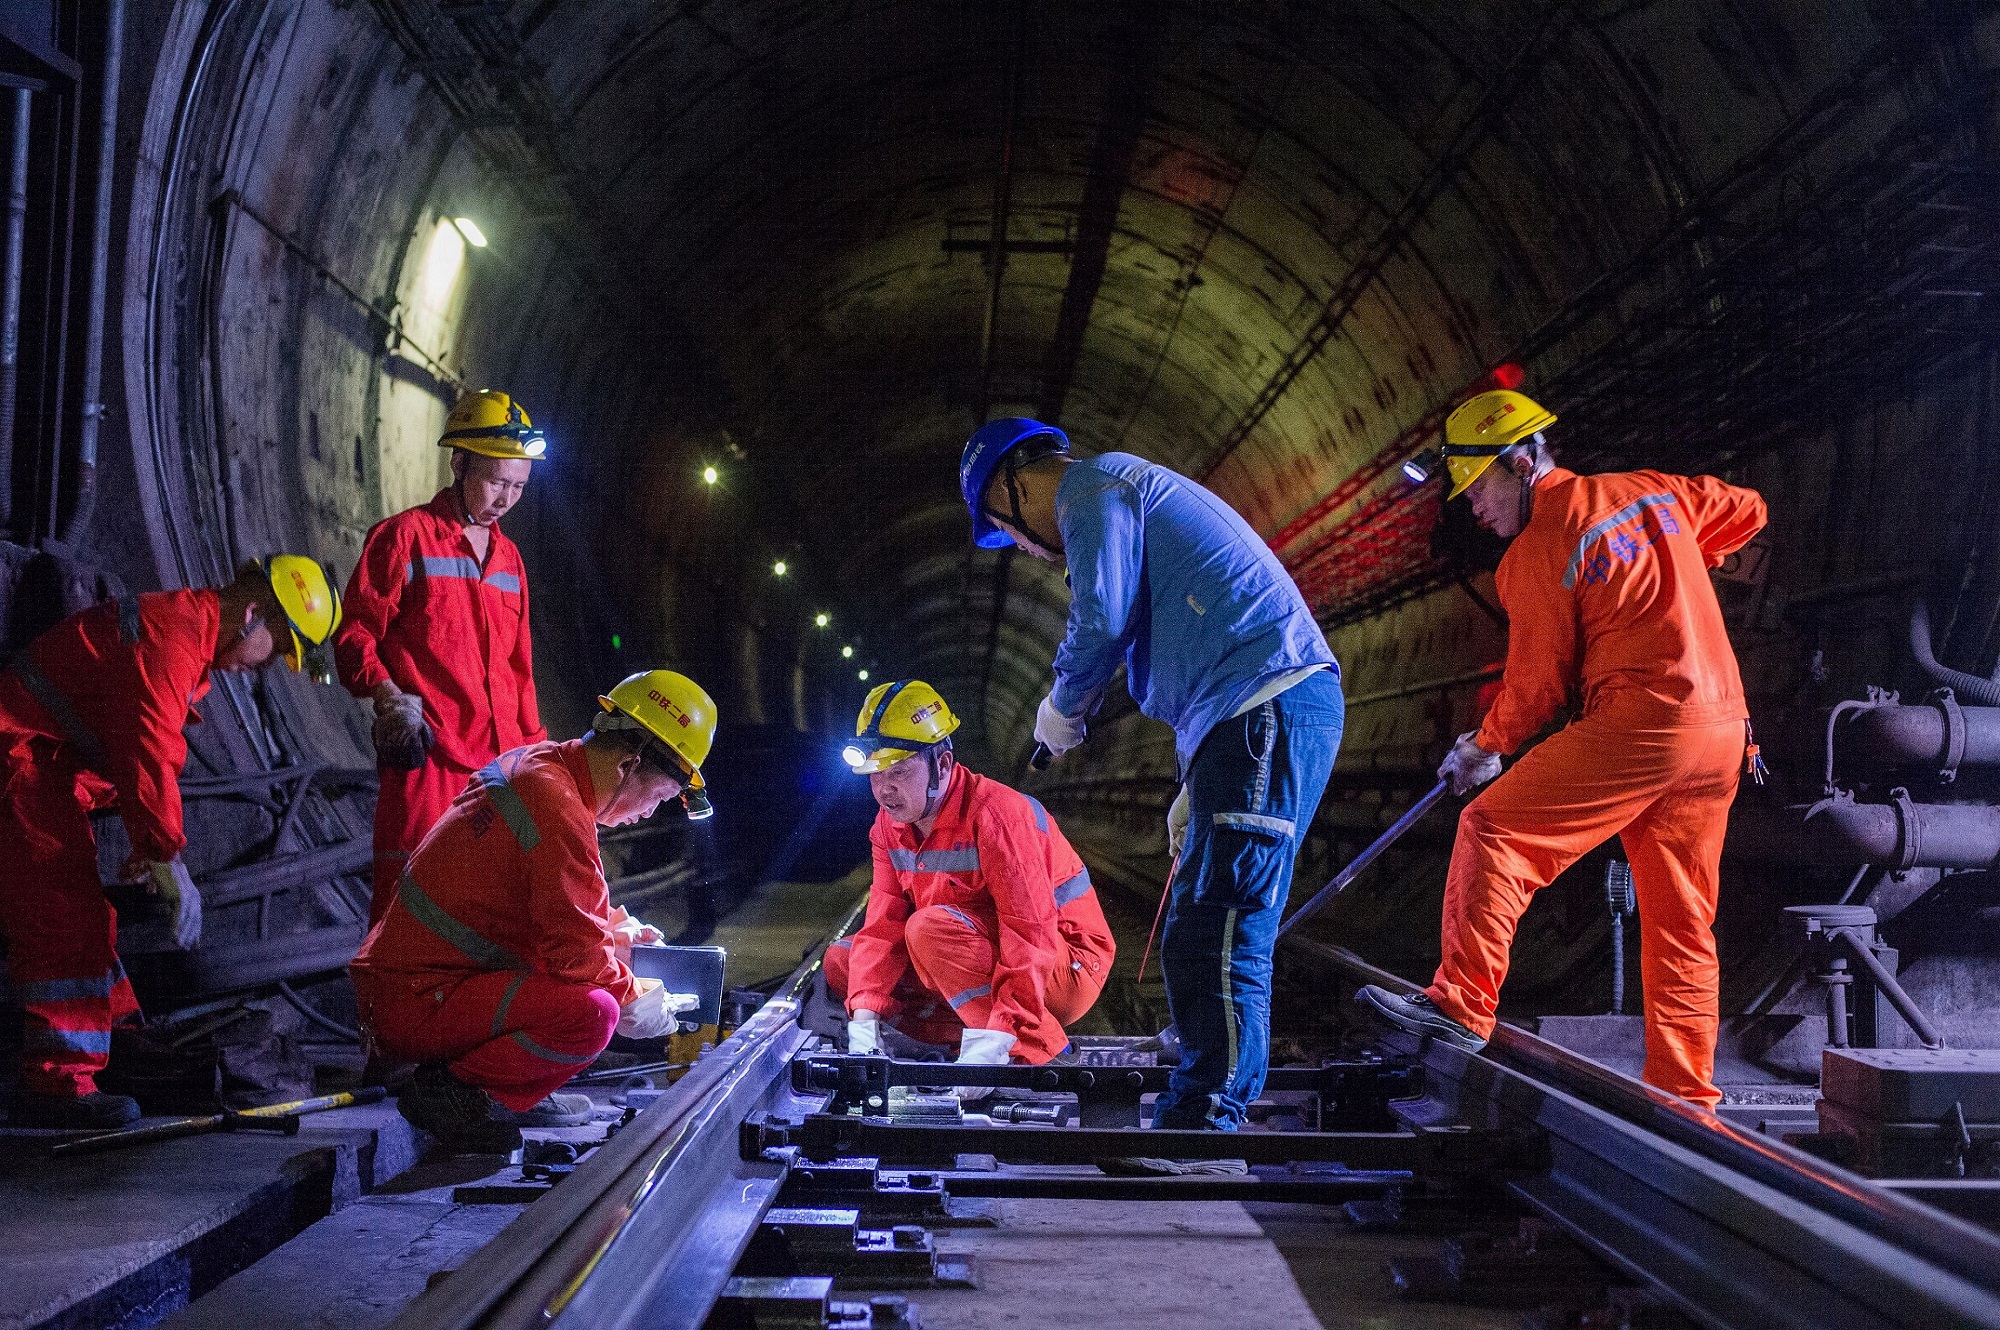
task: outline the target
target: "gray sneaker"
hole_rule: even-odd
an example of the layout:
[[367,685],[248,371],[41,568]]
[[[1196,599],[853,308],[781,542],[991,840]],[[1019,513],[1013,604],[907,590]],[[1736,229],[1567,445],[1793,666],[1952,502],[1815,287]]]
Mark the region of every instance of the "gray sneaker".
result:
[[521,1111],[510,1110],[496,1102],[489,1114],[494,1120],[518,1127],[568,1127],[586,1125],[594,1116],[594,1104],[588,1095],[580,1093],[552,1093],[529,1108]]
[[1404,997],[1377,986],[1366,985],[1356,990],[1355,999],[1369,1008],[1380,1019],[1407,1032],[1434,1037],[1462,1050],[1475,1053],[1483,1049],[1487,1041],[1465,1026],[1443,1014],[1425,993]]

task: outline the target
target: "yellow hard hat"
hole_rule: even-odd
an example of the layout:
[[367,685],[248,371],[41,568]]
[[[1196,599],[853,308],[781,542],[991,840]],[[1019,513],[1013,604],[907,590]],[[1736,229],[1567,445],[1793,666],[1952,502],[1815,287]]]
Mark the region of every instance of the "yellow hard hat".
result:
[[1558,417],[1524,394],[1504,389],[1478,393],[1454,409],[1447,418],[1442,452],[1452,483],[1446,499],[1457,498],[1508,448],[1546,428]]
[[331,653],[332,638],[342,619],[341,600],[334,578],[323,564],[304,556],[280,553],[258,563],[288,621],[289,645],[283,656],[291,671],[306,673],[317,683],[332,683],[335,674]]
[[700,770],[712,747],[716,724],[716,709],[711,697],[697,684],[686,676],[665,669],[634,673],[597,700],[606,714],[597,718],[596,728],[603,730],[637,727],[661,742],[685,776],[690,790],[705,789]]
[[534,427],[525,410],[507,393],[498,390],[482,389],[462,396],[450,413],[438,446],[459,449],[492,458],[538,460],[546,455],[546,435]]
[[855,740],[843,749],[843,758],[856,773],[865,774],[884,770],[946,739],[960,724],[933,686],[919,680],[881,684],[869,692],[857,716]]

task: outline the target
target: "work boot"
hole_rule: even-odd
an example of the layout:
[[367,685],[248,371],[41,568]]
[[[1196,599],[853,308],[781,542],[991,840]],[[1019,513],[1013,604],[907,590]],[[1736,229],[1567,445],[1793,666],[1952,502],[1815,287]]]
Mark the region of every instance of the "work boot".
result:
[[441,1062],[422,1063],[397,1099],[399,1112],[413,1125],[437,1138],[452,1153],[505,1154],[521,1147],[522,1139],[518,1126],[494,1119],[493,1113],[499,1107],[487,1092],[458,1078]]
[[97,1091],[81,1095],[41,1094],[21,1091],[10,1116],[10,1124],[17,1127],[32,1127],[77,1130],[110,1130],[130,1123],[140,1117],[140,1109],[135,1099],[128,1096]]
[[1153,1177],[1198,1175],[1211,1176],[1247,1176],[1248,1170],[1247,1161],[1235,1158],[1219,1159],[1175,1159],[1136,1156],[1105,1158],[1097,1161],[1097,1165],[1106,1175],[1121,1177]]
[[1380,1019],[1407,1032],[1434,1037],[1470,1053],[1480,1052],[1488,1041],[1441,1012],[1428,996],[1421,992],[1405,997],[1373,985],[1365,985],[1356,990],[1355,999],[1369,1008]]
[[580,1093],[552,1093],[526,1110],[514,1111],[496,1102],[491,1113],[493,1120],[519,1127],[567,1127],[585,1125],[593,1119],[595,1105],[588,1095]]

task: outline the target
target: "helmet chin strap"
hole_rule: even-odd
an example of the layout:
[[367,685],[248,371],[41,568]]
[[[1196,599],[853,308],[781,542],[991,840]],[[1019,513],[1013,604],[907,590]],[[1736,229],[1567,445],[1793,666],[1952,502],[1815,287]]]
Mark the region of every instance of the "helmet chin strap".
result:
[[1005,460],[1005,479],[1009,501],[1010,513],[1009,521],[1015,528],[1043,549],[1053,553],[1061,552],[1060,542],[1051,541],[1028,524],[1022,513],[1020,493],[1017,482],[1019,467],[1011,453]]
[[929,774],[924,808],[917,821],[921,822],[932,817],[938,808],[948,783],[948,774],[941,774],[937,744],[926,748],[925,753]]

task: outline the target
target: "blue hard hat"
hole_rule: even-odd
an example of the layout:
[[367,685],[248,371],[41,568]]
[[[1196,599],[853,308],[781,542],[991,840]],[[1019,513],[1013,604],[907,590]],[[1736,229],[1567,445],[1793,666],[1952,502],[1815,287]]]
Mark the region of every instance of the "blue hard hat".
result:
[[1068,438],[1061,430],[1030,418],[1009,417],[992,420],[975,432],[965,446],[960,465],[961,491],[971,517],[973,542],[980,548],[999,549],[1011,546],[1014,541],[981,512],[979,501],[1006,454],[1012,449],[1029,440],[1046,437],[1052,440],[1055,452],[1066,453],[1070,447]]

